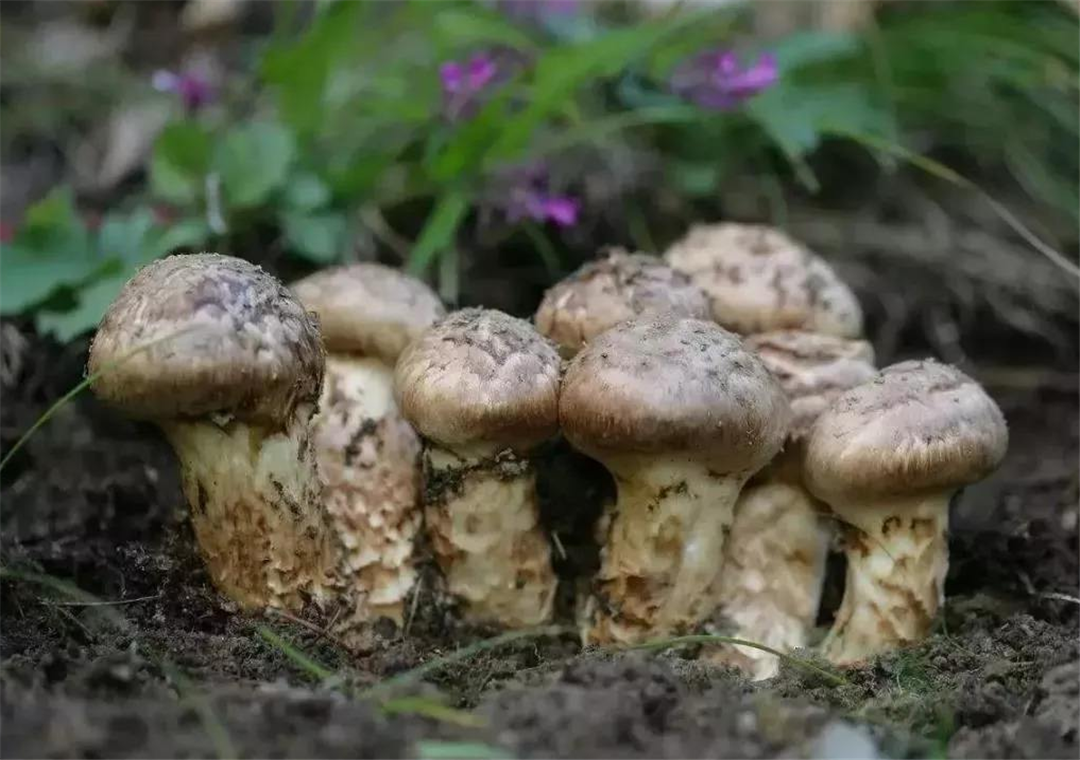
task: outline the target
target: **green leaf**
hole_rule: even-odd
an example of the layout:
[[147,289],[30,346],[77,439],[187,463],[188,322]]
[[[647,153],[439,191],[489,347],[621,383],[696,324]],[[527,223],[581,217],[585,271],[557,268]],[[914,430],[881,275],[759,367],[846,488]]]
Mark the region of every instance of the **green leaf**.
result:
[[468,197],[460,190],[453,189],[445,192],[439,199],[434,209],[429,216],[421,233],[409,257],[408,271],[415,275],[423,274],[437,253],[451,245],[468,207]]
[[258,122],[233,129],[224,138],[214,156],[213,169],[220,173],[223,188],[228,204],[238,208],[248,208],[258,206],[266,202],[271,194],[283,185],[295,156],[296,146],[293,134],[281,125],[270,122]]
[[443,51],[449,53],[482,45],[498,44],[522,50],[530,50],[536,47],[534,40],[519,27],[510,21],[506,15],[476,4],[465,6],[448,6],[437,11],[432,27],[433,42]]
[[0,314],[17,314],[42,301],[58,289],[83,283],[110,262],[99,256],[76,210],[69,189],[59,188],[27,210],[24,224],[13,241],[0,247]]
[[306,214],[301,212],[289,212],[284,215],[283,224],[286,240],[293,251],[302,256],[317,263],[326,264],[340,260],[348,243],[348,221],[343,214],[335,213]]
[[512,753],[495,746],[477,742],[432,740],[422,740],[415,743],[415,752],[417,757],[423,760],[507,760],[513,757]]
[[35,321],[39,330],[52,333],[61,341],[67,341],[95,327],[129,278],[129,273],[108,276],[79,289],[75,308],[61,313],[44,311],[37,315]]
[[156,224],[153,214],[149,209],[140,208],[127,215],[112,213],[105,217],[98,235],[98,248],[105,256],[122,260],[127,267],[134,268],[146,263],[155,257],[147,251],[147,240]]
[[366,4],[358,2],[342,2],[325,7],[318,15],[309,31],[298,41],[291,45],[271,47],[266,53],[261,65],[262,75],[276,92],[281,117],[299,134],[306,134],[316,131],[322,123],[327,86],[331,72],[352,52],[362,47],[358,38],[364,30],[359,23]]
[[292,209],[300,211],[308,211],[323,207],[329,202],[331,195],[330,189],[316,174],[305,172],[293,176],[286,185],[284,200],[286,205]]
[[167,126],[156,142],[150,165],[150,180],[153,193],[158,197],[177,204],[191,204],[201,195],[204,177],[209,166],[212,149],[211,136],[196,122],[184,121]]
[[852,56],[859,52],[861,44],[860,39],[854,34],[830,31],[804,31],[788,35],[768,48],[776,58],[781,75],[790,70]]
[[179,248],[189,248],[196,249],[203,248],[212,235],[211,231],[204,219],[186,219],[172,225],[150,241],[148,252],[152,260],[172,253]]

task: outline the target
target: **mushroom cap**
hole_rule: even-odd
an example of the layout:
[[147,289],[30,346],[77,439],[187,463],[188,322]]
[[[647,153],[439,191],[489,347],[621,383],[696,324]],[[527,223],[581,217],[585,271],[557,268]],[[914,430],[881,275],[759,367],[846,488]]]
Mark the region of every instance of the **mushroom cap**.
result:
[[553,344],[536,332],[528,322],[491,309],[471,308],[451,313],[408,346],[399,358],[395,373],[395,394],[404,417],[424,436],[446,446],[492,443],[502,447],[527,449],[556,434],[561,360]]
[[860,337],[862,330],[862,311],[854,294],[825,261],[782,232],[768,226],[731,223],[698,225],[666,251],[665,259],[672,267],[687,274],[693,283],[703,289],[710,299],[713,318],[724,327],[743,334],[785,329],[794,329],[852,338]]
[[1007,425],[997,405],[977,383],[952,366],[926,360],[901,362],[881,370],[874,378],[841,394],[819,418],[809,434],[805,462],[808,490],[829,503],[841,504],[953,490],[985,477],[999,464],[1006,451],[1008,439]]
[[684,274],[673,269],[657,257],[640,253],[630,253],[620,248],[608,248],[600,259],[586,264],[547,290],[533,320],[539,332],[555,341],[566,355],[571,356],[595,336],[623,321],[640,316],[656,316],[667,313],[677,317],[712,319],[709,302],[704,292]]
[[790,409],[782,388],[758,358],[744,348],[738,337],[710,321],[661,317],[628,321],[598,336],[571,361],[564,378],[559,407],[560,424],[567,439],[576,447],[602,460],[605,454],[694,453],[719,462],[728,472],[754,472],[766,464],[781,447],[789,425]]
[[166,257],[143,268],[125,285],[102,319],[90,349],[88,373],[105,372],[92,383],[95,395],[134,417],[159,420],[227,414],[251,421],[279,421],[288,417],[299,403],[318,401],[325,363],[318,323],[281,283],[257,266],[237,258],[205,253]]
[[869,380],[876,374],[873,346],[868,342],[800,331],[791,330],[754,334],[745,339],[745,346],[754,352],[777,379],[787,395],[791,406],[793,417],[788,440],[797,441],[805,437],[820,414],[844,391]]
[[292,290],[304,305],[318,314],[326,347],[329,352],[355,354],[379,358],[392,365],[407,345],[429,327],[444,316],[446,312],[437,295],[423,282],[396,269],[373,263],[361,263],[322,270],[292,284]]

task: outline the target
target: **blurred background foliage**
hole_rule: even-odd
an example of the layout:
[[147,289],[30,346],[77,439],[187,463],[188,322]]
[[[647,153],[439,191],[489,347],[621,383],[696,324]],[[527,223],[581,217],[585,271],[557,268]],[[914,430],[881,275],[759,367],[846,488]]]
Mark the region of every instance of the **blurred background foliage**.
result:
[[[4,181],[0,312],[31,318],[37,329],[67,340],[93,327],[121,285],[141,264],[178,250],[217,250],[259,261],[286,278],[335,262],[377,259],[403,266],[435,283],[449,303],[488,297],[497,306],[516,303],[499,292],[517,286],[532,294],[612,242],[657,252],[696,219],[761,218],[787,227],[810,215],[807,236],[823,218],[814,208],[852,209],[871,197],[892,198],[910,170],[897,156],[927,156],[970,177],[992,196],[1008,200],[1026,227],[1075,258],[1079,196],[1077,15],[1062,2],[634,2],[242,2],[130,3],[87,1],[5,4],[0,10],[3,58],[0,80],[0,145]],[[745,70],[775,60],[776,80],[724,107],[705,105],[673,85],[673,77],[709,50],[737,56]],[[956,253],[974,283],[1015,280],[1005,261],[988,260],[989,275]],[[934,214],[908,198],[906,216]]]

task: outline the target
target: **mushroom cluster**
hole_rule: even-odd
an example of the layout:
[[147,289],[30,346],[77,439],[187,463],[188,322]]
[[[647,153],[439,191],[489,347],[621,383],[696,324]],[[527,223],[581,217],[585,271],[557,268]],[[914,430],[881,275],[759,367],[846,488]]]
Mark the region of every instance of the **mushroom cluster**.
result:
[[[337,607],[339,624],[353,629],[382,616],[400,622],[416,580],[421,530],[448,592],[469,621],[515,628],[551,620],[557,584],[536,487],[536,460],[557,436],[610,471],[618,492],[596,527],[601,564],[577,608],[582,642],[624,646],[725,621],[735,636],[782,652],[807,646],[818,612],[832,527],[839,522],[848,563],[844,598],[822,650],[836,664],[852,664],[927,635],[941,604],[947,561],[948,505],[956,490],[991,473],[1005,454],[1008,433],[1001,412],[981,387],[955,368],[926,359],[876,370],[855,295],[823,260],[779,231],[758,225],[723,224],[695,227],[660,258],[613,248],[549,289],[531,323],[494,310],[472,307],[448,313],[428,286],[387,266],[360,264],[320,271],[286,288],[255,265],[216,253],[173,256],[145,267],[126,285],[101,322],[89,356],[95,394],[129,414],[158,423],[178,454],[196,538],[213,583],[243,609]],[[703,656],[735,665],[758,680],[776,673],[777,657],[756,647],[712,646]]]

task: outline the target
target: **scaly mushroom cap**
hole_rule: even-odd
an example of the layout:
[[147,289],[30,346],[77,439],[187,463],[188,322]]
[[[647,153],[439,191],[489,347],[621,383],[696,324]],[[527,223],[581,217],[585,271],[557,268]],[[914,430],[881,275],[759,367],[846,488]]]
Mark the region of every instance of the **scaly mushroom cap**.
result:
[[322,381],[324,358],[318,323],[283,285],[259,267],[234,257],[208,253],[167,257],[145,267],[126,284],[101,321],[91,347],[88,368],[91,374],[109,369],[93,383],[94,394],[132,416],[147,419],[191,418],[214,414],[230,415],[249,421],[277,421],[287,418],[298,403],[317,401]]
[[999,408],[977,383],[952,366],[929,360],[904,362],[887,367],[870,380],[841,394],[818,420],[809,434],[805,466],[809,491],[829,503],[872,503],[899,496],[955,489],[985,477],[1001,462],[1008,444],[1007,426]]
[[567,440],[586,453],[674,453],[697,452],[724,460],[730,471],[756,471],[770,460],[781,446],[788,429],[790,409],[782,388],[757,357],[744,348],[738,337],[709,321],[665,317],[628,321],[600,335],[572,360],[564,377],[559,407],[560,423]]
[[748,336],[745,340],[746,347],[754,352],[777,379],[787,395],[792,409],[793,418],[788,440],[799,441],[805,437],[820,414],[844,391],[871,379],[876,373],[873,348],[869,342],[799,331],[775,331]]
[[400,357],[395,371],[395,394],[403,414],[422,435],[446,446],[485,442],[525,450],[556,434],[561,360],[553,344],[538,334],[529,323],[495,310],[472,308],[451,313],[409,346]]
[[724,327],[743,334],[785,329],[794,329],[852,338],[860,337],[862,330],[862,311],[852,292],[822,259],[780,231],[766,226],[729,223],[711,225],[697,225],[683,238],[668,249],[664,257],[672,267],[687,274],[693,283],[704,290],[710,299],[713,318]]
[[673,269],[656,257],[639,253],[629,253],[619,248],[607,249],[599,260],[588,263],[547,291],[534,318],[538,331],[556,342],[566,356],[571,356],[594,337],[621,322],[635,317],[657,316],[666,313],[679,317],[711,319],[708,299],[700,288],[692,284],[686,275]]
[[322,270],[292,284],[292,290],[305,306],[318,314],[326,347],[330,353],[346,353],[379,358],[392,365],[408,344],[446,314],[445,309],[436,294],[424,283],[396,269],[372,263],[362,263]]

